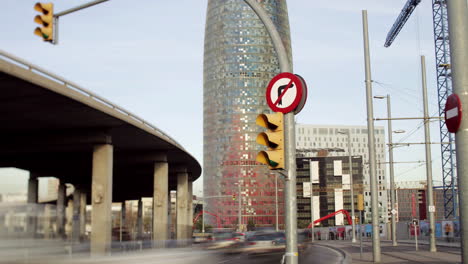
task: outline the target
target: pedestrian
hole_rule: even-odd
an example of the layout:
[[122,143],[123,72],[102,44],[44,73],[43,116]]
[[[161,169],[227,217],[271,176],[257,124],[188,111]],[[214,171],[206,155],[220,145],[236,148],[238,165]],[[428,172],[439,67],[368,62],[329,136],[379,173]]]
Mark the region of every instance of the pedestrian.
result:
[[452,232],[453,232],[452,227],[449,223],[446,223],[444,227],[445,231],[446,237],[447,242],[451,242],[450,236]]

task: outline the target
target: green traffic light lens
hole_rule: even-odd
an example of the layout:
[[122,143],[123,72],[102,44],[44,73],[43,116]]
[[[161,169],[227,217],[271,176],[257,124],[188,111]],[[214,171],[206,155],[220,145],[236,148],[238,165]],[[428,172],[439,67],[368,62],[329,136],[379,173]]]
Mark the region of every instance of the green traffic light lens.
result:
[[269,164],[270,166],[275,167],[279,165],[280,164],[274,161],[270,160],[269,159]]

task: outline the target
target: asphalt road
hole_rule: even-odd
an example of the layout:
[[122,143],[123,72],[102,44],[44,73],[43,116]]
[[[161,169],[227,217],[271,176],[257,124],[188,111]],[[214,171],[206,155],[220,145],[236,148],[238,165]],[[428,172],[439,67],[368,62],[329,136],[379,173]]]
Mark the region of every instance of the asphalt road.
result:
[[[327,264],[344,263],[344,257],[341,252],[326,246],[318,245],[310,245],[307,250],[300,254],[299,263],[308,264]],[[247,255],[243,254],[231,255],[220,255],[216,263],[219,264],[252,264],[281,263],[282,257],[284,253],[282,252],[280,253],[275,253],[256,255]]]

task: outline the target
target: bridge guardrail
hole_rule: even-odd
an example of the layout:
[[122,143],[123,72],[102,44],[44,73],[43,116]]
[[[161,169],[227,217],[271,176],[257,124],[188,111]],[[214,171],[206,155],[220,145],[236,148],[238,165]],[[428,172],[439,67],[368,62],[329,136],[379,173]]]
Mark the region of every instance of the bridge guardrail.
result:
[[1,59],[15,63],[17,65],[25,68],[32,72],[39,74],[51,80],[61,84],[68,88],[80,93],[95,101],[100,103],[127,116],[132,119],[141,124],[151,129],[159,135],[169,141],[182,150],[186,151],[178,142],[168,135],[145,120],[128,111],[121,107],[116,105],[102,97],[82,87],[57,75],[50,72],[36,65],[30,63],[24,60],[6,52],[0,49],[0,56],[4,58]]

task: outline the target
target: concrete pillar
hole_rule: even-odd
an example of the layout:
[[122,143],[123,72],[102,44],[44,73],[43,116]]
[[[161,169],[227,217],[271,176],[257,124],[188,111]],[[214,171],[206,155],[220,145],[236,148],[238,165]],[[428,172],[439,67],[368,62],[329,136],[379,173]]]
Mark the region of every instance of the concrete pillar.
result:
[[66,205],[65,212],[65,232],[67,240],[68,241],[73,241],[73,216],[74,210],[73,212],[74,205],[73,200],[68,200],[67,207]]
[[176,240],[183,240],[182,245],[187,238],[187,224],[188,212],[187,208],[188,204],[188,172],[178,172],[177,175],[177,193],[176,208],[177,212],[176,213],[177,217],[176,222],[177,223],[176,230]]
[[66,190],[66,186],[64,182],[60,181],[58,189],[57,206],[57,211],[56,209],[57,215],[57,234],[59,238],[61,238],[65,239],[65,210]]
[[188,191],[187,210],[187,240],[188,238],[190,242],[191,241],[193,233],[193,186],[192,181],[188,181]]
[[28,204],[27,209],[27,225],[26,229],[29,237],[35,237],[36,235],[37,229],[38,209],[37,211],[38,201],[38,180],[37,176],[30,172],[30,176],[28,182],[28,189],[27,200]]
[[86,214],[87,198],[87,194],[86,192],[82,190],[81,192],[80,201],[80,209],[79,218],[80,228],[80,239],[82,240],[85,238],[86,234]]
[[45,239],[49,239],[52,237],[51,230],[51,205],[49,204],[45,204],[44,207],[44,215],[42,224],[43,226],[44,233],[44,237]]
[[80,232],[81,227],[80,222],[81,202],[81,191],[79,187],[75,186],[75,189],[73,195],[73,206],[72,227],[72,241],[77,242],[81,241],[80,240]]
[[165,162],[156,162],[154,165],[154,177],[153,200],[153,239],[156,247],[164,247],[167,239],[168,239],[168,177],[168,163],[164,161]]
[[143,218],[142,220],[143,212],[143,205],[141,197],[138,201],[137,218],[137,240],[142,240],[143,238]]
[[109,144],[102,144],[94,147],[93,155],[92,182],[92,203],[91,226],[91,246],[90,250],[92,255],[107,254],[110,250],[111,236],[112,220],[111,222],[112,210],[112,186],[113,164],[113,146]]

